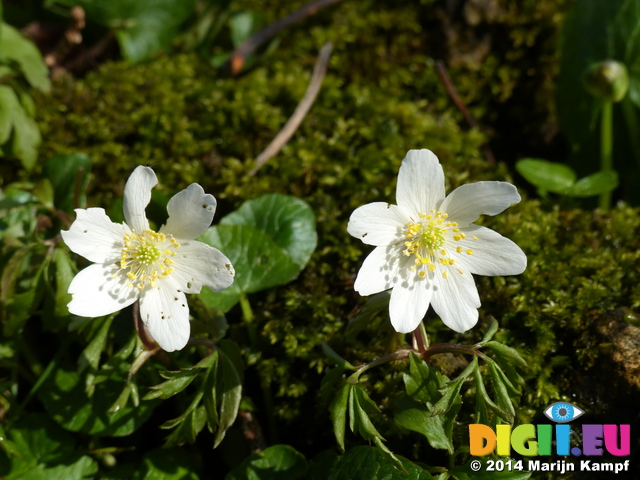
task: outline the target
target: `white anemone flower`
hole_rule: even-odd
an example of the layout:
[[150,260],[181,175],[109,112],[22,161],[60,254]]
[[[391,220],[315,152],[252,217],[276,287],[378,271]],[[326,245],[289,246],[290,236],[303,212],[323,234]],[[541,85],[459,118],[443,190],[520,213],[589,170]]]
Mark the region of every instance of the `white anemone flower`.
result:
[[349,219],[348,232],[365,243],[376,247],[365,260],[357,276],[354,287],[362,296],[392,289],[389,310],[391,323],[396,331],[406,334],[416,329],[425,315],[430,304],[448,327],[461,333],[476,325],[478,318],[479,296],[472,274],[495,276],[521,274],[528,264],[525,254],[515,243],[492,230],[473,223],[483,214],[496,215],[521,199],[515,187],[507,182],[486,181],[463,185],[445,197],[444,174],[438,159],[430,150],[409,150],[399,170],[396,197],[398,206],[382,202],[370,203],[355,210]]
[[151,230],[144,210],[151,200],[151,190],[158,182],[154,171],[150,167],[138,166],[128,179],[124,193],[124,215],[126,223],[113,223],[102,208],[75,209],[77,217],[68,231],[62,231],[62,237],[71,250],[94,263],[77,274],[67,290],[73,297],[68,306],[70,313],[86,317],[96,317],[110,314],[129,306],[139,299],[141,319],[152,337],[165,351],[180,350],[186,345],[190,336],[189,313],[185,293],[199,293],[204,285],[217,292],[233,284],[234,271],[229,259],[218,250],[194,239],[210,226],[215,212],[216,199],[195,182],[171,198],[167,205],[168,219],[157,233]]

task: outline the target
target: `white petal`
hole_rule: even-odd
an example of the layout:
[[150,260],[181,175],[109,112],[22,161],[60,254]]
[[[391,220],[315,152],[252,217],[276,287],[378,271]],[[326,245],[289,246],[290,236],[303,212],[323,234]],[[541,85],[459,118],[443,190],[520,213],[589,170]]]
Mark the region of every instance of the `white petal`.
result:
[[401,208],[397,206],[382,202],[375,202],[359,207],[352,213],[346,230],[353,236],[363,241],[364,243],[377,246],[386,245],[403,240],[407,224],[412,222],[411,217]]
[[[465,270],[462,275],[454,268],[448,268],[437,263],[434,280],[434,291],[432,301],[433,308],[447,326],[457,332],[461,333],[471,328],[478,322],[478,309],[481,305],[476,286],[472,276],[469,272]],[[441,273],[447,270],[447,278],[443,278]]]
[[410,150],[403,161],[399,171],[396,196],[398,205],[405,208],[414,213],[427,213],[432,209],[436,209],[445,197],[444,176],[443,170],[436,156],[429,150],[424,149],[420,150]]
[[460,186],[448,195],[440,207],[442,211],[448,214],[449,220],[457,222],[462,226],[475,221],[481,214],[494,215],[502,212],[511,205],[518,203],[521,199],[515,186],[506,182],[484,181]]
[[69,312],[75,315],[87,317],[96,317],[110,314],[133,304],[138,297],[138,292],[136,288],[126,286],[127,277],[121,274],[114,279],[113,275],[120,269],[118,265],[107,266],[102,264],[94,264],[77,273],[69,286],[68,293],[72,294],[72,299],[68,306]]
[[[463,252],[455,255],[462,267],[467,269],[474,274],[491,276],[502,275],[512,275],[521,274],[527,266],[527,257],[517,244],[494,231],[485,227],[473,225],[460,230],[467,235],[465,239],[450,243],[461,247]],[[466,254],[468,250],[472,251],[471,255]],[[476,236],[479,240],[474,240],[472,236]]]
[[433,293],[432,283],[427,278],[421,279],[415,277],[415,273],[411,272],[411,277],[395,285],[392,291],[391,296],[389,310],[391,323],[395,330],[401,333],[409,333],[416,329],[424,317],[429,306]]
[[174,270],[170,275],[179,286],[182,291],[188,293],[200,293],[202,287],[206,286],[217,292],[229,287],[233,282],[235,273],[230,260],[217,249],[198,241],[183,242],[176,251],[176,256],[172,257],[174,261]]
[[158,288],[147,287],[143,290],[140,300],[140,312],[141,318],[150,334],[163,350],[169,352],[182,349],[187,344],[190,334],[189,311],[185,295],[169,278],[157,282]]
[[368,255],[359,271],[354,285],[354,289],[364,296],[375,294],[393,287],[397,283],[404,280],[400,275],[407,260],[401,253],[401,247],[397,245],[381,246],[377,247]]
[[145,210],[151,199],[151,190],[158,183],[157,178],[154,172],[151,168],[144,166],[138,166],[130,176],[125,186],[123,207],[124,215],[126,222],[130,228],[139,233],[143,232],[149,228],[149,223],[146,217]]
[[120,252],[126,232],[125,226],[113,223],[102,208],[90,208],[88,209],[76,209],[76,219],[68,231],[62,231],[61,234],[65,242],[72,251],[93,262],[102,263],[116,256],[120,257]]
[[216,207],[216,201],[213,195],[205,194],[203,189],[199,184],[193,183],[187,189],[183,190],[172,197],[167,206],[169,217],[166,223],[160,230],[161,233],[170,234],[179,239],[193,240],[200,235],[211,225]]

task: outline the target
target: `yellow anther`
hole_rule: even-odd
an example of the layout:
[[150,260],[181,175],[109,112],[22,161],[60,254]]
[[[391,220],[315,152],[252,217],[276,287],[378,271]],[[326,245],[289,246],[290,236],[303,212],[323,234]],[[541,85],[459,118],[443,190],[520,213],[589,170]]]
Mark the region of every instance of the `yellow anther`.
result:
[[461,274],[463,274],[464,273],[462,269],[458,269],[458,273]]
[[478,240],[478,237],[474,235],[472,235],[473,240]]
[[458,246],[457,248],[456,246],[456,252],[458,253],[462,253],[463,250],[462,247]]
[[459,228],[455,228],[454,227],[453,232],[458,233],[456,232],[460,232],[460,229]]
[[431,263],[430,263],[427,268],[432,272],[436,270],[435,264]]
[[442,277],[445,278],[449,277],[448,276],[448,273],[445,271],[442,272]]
[[474,253],[472,249],[467,249],[466,252],[466,254],[471,255]]
[[426,276],[426,272],[423,270],[419,272],[419,274],[420,278],[424,278]]

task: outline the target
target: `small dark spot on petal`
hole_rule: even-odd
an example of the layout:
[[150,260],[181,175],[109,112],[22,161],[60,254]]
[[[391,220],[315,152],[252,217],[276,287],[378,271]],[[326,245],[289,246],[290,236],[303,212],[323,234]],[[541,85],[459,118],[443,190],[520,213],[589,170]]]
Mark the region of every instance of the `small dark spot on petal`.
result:
[[185,306],[186,308],[185,304],[180,305],[184,308]]
[[187,282],[187,288],[189,288],[190,289],[192,285],[191,282]]
[[391,205],[392,204],[387,204],[387,209],[389,209]]
[[369,233],[364,233],[362,236],[362,238],[366,237],[368,234]]
[[173,298],[175,299],[173,300],[178,301],[178,298],[176,297]]
[[202,207],[206,209],[207,207],[207,205],[206,204],[202,204]]

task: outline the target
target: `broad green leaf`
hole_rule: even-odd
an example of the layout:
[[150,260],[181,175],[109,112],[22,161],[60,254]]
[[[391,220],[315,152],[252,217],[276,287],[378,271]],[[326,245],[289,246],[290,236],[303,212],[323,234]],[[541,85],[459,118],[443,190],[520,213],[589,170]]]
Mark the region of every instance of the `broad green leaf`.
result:
[[0,145],[10,141],[10,150],[13,155],[21,160],[22,164],[25,169],[30,170],[34,167],[37,157],[37,149],[41,140],[39,129],[35,121],[24,108],[20,102],[18,97],[10,86],[0,85]]
[[88,156],[78,153],[55,156],[45,162],[43,169],[43,175],[48,178],[52,185],[54,190],[54,203],[58,209],[71,213],[74,208],[81,208],[85,206],[86,202],[85,191],[89,182],[89,176],[91,165],[91,160]]
[[428,472],[419,466],[400,456],[397,457],[407,473],[402,472],[380,449],[366,446],[360,446],[352,449],[342,456],[337,463],[331,470],[328,480],[428,480],[433,478]]
[[170,47],[172,41],[177,34],[180,26],[188,17],[194,13],[195,0],[58,0],[58,3],[71,7],[79,5],[84,8],[88,20],[115,29],[118,42],[125,58],[132,62],[138,62]]
[[95,391],[90,400],[86,392],[86,378],[78,374],[74,365],[63,365],[52,374],[38,391],[38,395],[52,418],[67,430],[100,436],[126,436],[133,432],[148,419],[157,403],[153,401],[141,403],[138,407],[128,405],[115,413],[108,415],[108,410],[117,400],[126,381],[128,364],[119,369],[105,372],[106,378],[101,382],[94,385]]
[[22,73],[31,86],[45,92],[50,90],[49,71],[44,62],[43,58],[38,49],[33,42],[21,34],[13,27],[3,22],[0,31],[0,63],[6,64],[10,64],[14,63],[18,65]]
[[332,421],[334,434],[341,450],[345,451],[344,440],[346,427],[347,409],[349,399],[353,385],[349,383],[345,383],[340,389],[329,407],[330,415]]
[[564,192],[565,195],[580,197],[585,197],[597,195],[614,190],[618,185],[618,174],[614,171],[600,171],[580,179],[571,187]]
[[540,189],[557,193],[563,193],[575,184],[576,174],[569,166],[540,159],[527,158],[518,161],[516,164],[516,170],[529,182]]
[[50,181],[46,178],[39,181],[34,187],[32,191],[33,195],[47,208],[53,208],[54,205],[53,202],[54,195],[53,188]]
[[246,225],[218,225],[207,230],[198,240],[217,248],[225,254],[233,264],[235,271],[234,283],[226,289],[220,292],[212,292],[209,288],[204,288],[200,296],[204,303],[220,310],[226,312],[237,303],[243,293],[252,293],[285,283],[293,279],[300,269],[286,253],[283,249],[278,246],[271,237],[256,228]]
[[289,445],[273,445],[260,452],[247,457],[240,465],[227,474],[224,480],[293,480],[307,478],[308,466],[306,458],[299,452]]
[[285,251],[290,258],[301,270],[305,266],[315,249],[317,242],[315,214],[306,202],[295,197],[281,194],[268,194],[246,202],[238,209],[220,220],[220,225],[245,225],[254,227],[270,236],[276,244]]

